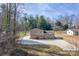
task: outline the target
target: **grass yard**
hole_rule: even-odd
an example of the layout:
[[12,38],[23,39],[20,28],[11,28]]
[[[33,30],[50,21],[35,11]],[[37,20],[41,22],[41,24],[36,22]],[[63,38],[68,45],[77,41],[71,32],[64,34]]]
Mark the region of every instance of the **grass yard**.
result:
[[30,32],[20,32],[16,34],[16,39],[18,39],[27,35],[28,37],[29,33]]
[[44,45],[22,45],[21,44],[20,49],[26,52],[30,55],[33,56],[76,56],[74,55],[79,56],[79,52],[77,51],[78,52],[70,51],[64,51],[60,48],[58,46],[52,45],[48,46]]
[[27,51],[29,52],[27,53],[37,56],[45,56],[48,55],[46,56],[56,55],[60,55],[59,52],[63,50],[62,49],[56,46],[52,46],[40,45],[22,45],[21,48],[22,50]]
[[79,46],[79,41],[78,43],[79,39],[79,36],[71,36],[67,35],[65,31],[55,31],[55,36],[61,37],[68,42],[73,44],[77,46],[78,48]]

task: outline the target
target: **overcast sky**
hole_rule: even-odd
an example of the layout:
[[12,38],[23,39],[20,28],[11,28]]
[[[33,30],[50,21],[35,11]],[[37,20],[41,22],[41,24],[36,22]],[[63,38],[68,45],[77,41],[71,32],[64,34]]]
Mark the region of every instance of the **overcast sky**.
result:
[[56,18],[60,15],[66,15],[64,14],[73,15],[71,14],[79,15],[79,4],[68,4],[64,3],[62,4],[56,3],[58,4],[54,3],[50,4],[43,3],[45,4],[37,3],[38,4],[32,3],[27,3],[29,4],[26,3],[23,7],[23,5],[19,7],[21,12],[21,13],[25,13],[33,15],[33,16],[38,15],[43,15],[50,18]]

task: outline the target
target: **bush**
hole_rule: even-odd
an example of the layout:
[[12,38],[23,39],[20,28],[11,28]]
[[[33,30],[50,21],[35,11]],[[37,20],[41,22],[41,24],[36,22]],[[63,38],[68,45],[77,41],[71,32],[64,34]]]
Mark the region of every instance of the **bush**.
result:
[[28,53],[20,49],[17,49],[13,50],[10,54],[10,56],[27,56],[28,54]]

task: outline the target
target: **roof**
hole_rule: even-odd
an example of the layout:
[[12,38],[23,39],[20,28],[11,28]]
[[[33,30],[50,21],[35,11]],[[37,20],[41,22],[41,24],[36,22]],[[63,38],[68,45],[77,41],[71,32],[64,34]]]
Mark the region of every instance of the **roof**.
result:
[[73,29],[69,29],[75,32],[79,32],[79,28],[75,28]]
[[42,29],[36,28],[33,29],[31,29],[31,31],[35,31],[38,30],[38,31]]

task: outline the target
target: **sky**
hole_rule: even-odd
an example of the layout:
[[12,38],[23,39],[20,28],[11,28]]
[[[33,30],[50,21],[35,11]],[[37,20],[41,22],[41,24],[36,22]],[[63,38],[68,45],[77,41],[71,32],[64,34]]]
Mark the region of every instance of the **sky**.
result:
[[71,4],[67,3],[27,3],[25,4],[20,6],[19,9],[21,13],[27,13],[29,15],[33,15],[34,16],[38,15],[42,15],[46,17],[51,18],[51,19],[56,18],[61,15],[67,15],[65,14],[69,15],[73,15],[71,14],[78,15],[79,15],[79,4],[75,3],[69,3]]

